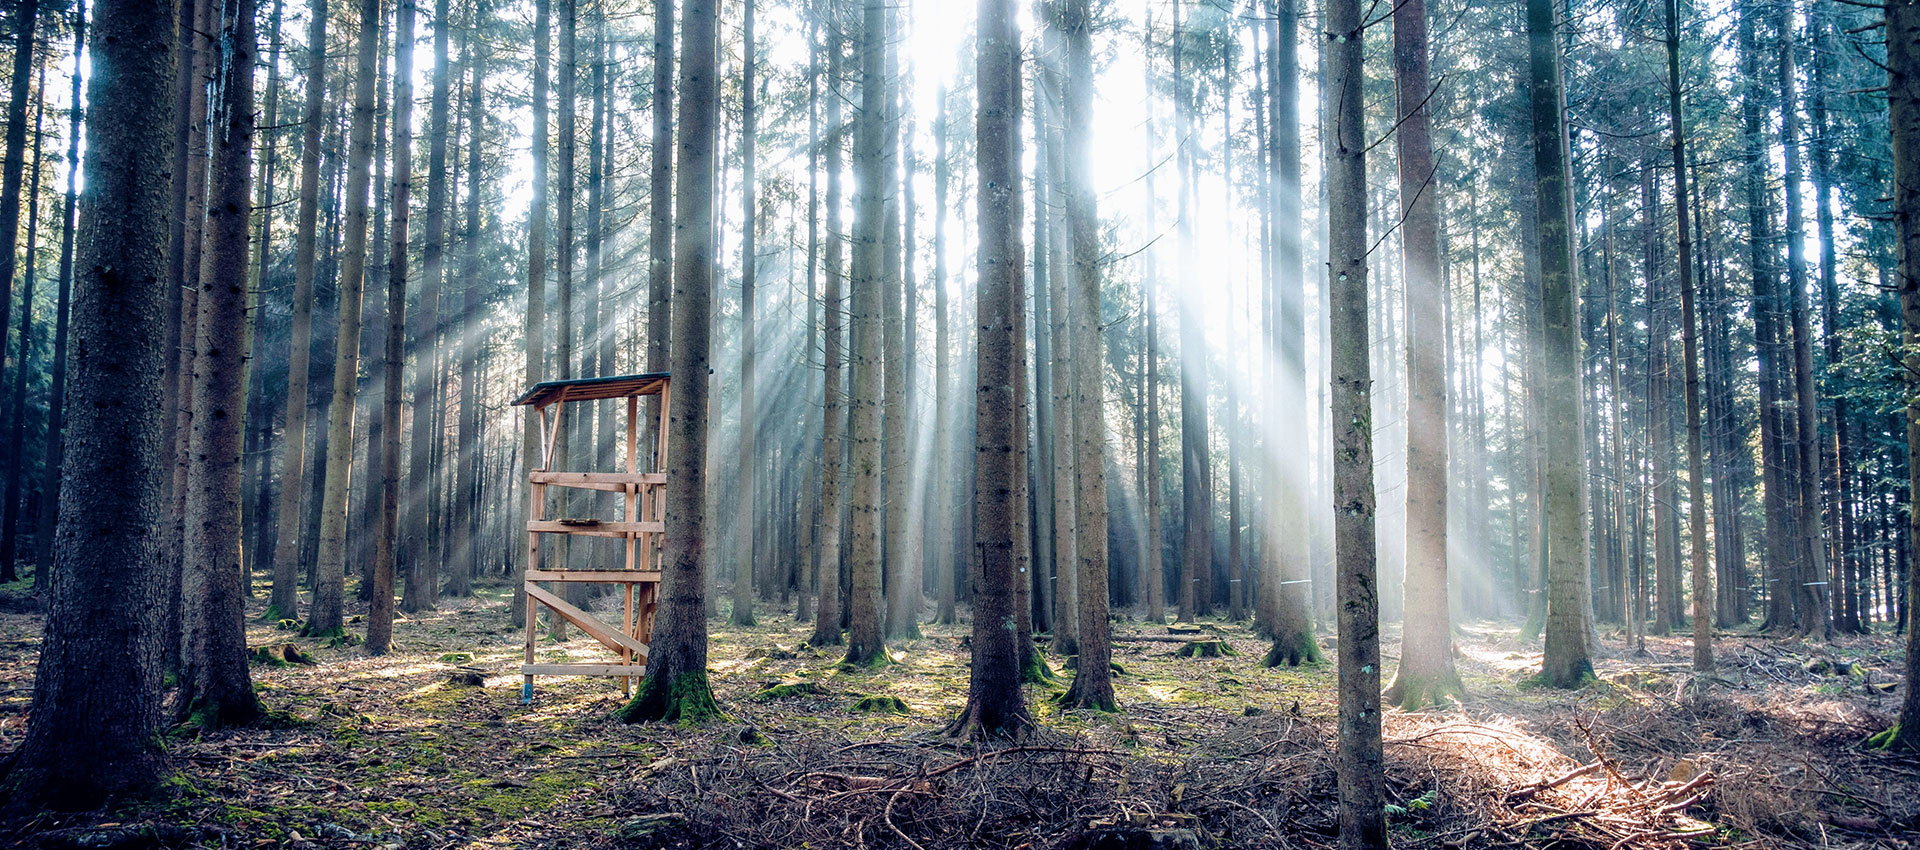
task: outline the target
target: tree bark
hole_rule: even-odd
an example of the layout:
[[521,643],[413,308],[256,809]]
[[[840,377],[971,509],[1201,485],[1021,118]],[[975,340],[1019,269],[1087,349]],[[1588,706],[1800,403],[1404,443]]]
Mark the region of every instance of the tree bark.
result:
[[[1016,583],[1023,581],[1019,514],[1025,507],[1025,475],[1019,412],[1024,381],[1016,373],[1023,362],[1014,349],[1023,343],[1018,306],[1023,287],[1018,142],[1020,40],[1011,0],[978,0],[976,151],[978,175],[978,321],[975,435],[975,550],[971,572],[974,607],[968,705],[945,729],[950,736],[978,738],[1016,736],[1032,726],[1021,694],[1022,634],[1018,626]],[[869,18],[876,17],[877,0],[869,0]]]
[[755,446],[756,414],[755,401],[756,365],[756,337],[754,307],[757,259],[756,242],[758,217],[755,197],[756,183],[757,126],[754,81],[757,59],[755,44],[755,0],[744,0],[741,106],[743,175],[741,183],[742,232],[741,265],[741,377],[738,456],[738,496],[734,531],[743,543],[737,550],[730,622],[736,626],[754,626],[753,586],[756,568],[754,548],[758,515],[756,497],[758,459]]
[[1455,668],[1448,587],[1448,424],[1445,349],[1446,282],[1440,272],[1438,184],[1427,103],[1430,90],[1426,6],[1424,0],[1404,0],[1393,8],[1394,64],[1399,123],[1396,134],[1400,200],[1400,227],[1406,291],[1407,436],[1404,604],[1405,612],[1401,662],[1383,699],[1406,709],[1422,708],[1465,693]]
[[175,706],[178,716],[206,730],[250,724],[261,714],[250,680],[244,621],[244,572],[241,556],[242,445],[246,403],[245,363],[254,114],[253,69],[256,56],[254,0],[239,0],[221,5],[217,18],[218,70],[209,88],[210,142],[208,202],[198,287],[191,404],[196,412],[189,437],[182,595],[193,603],[182,607],[181,687]]
[[[170,476],[161,448],[164,425],[152,412],[163,408],[168,302],[174,300],[168,258],[174,158],[176,59],[172,8],[143,0],[103,0],[95,10],[88,100],[100,118],[86,124],[87,166],[72,317],[71,412],[62,474],[68,485],[60,509],[51,592],[26,732],[0,780],[13,807],[93,808],[112,798],[145,794],[159,783],[164,764],[159,731],[162,707],[165,514]],[[111,479],[117,487],[87,486]]]
[[[463,45],[463,61],[473,76],[468,88],[467,193],[460,278],[463,282],[461,316],[455,351],[460,364],[462,388],[456,440],[457,481],[453,503],[453,543],[450,548],[447,595],[461,598],[472,595],[472,579],[482,568],[480,527],[483,516],[479,510],[484,444],[479,437],[481,393],[475,366],[483,350],[476,333],[481,314],[480,244],[483,152],[486,115],[484,107],[485,60],[475,43],[480,40],[471,32]],[[485,30],[489,0],[476,0],[472,25],[475,31]]]
[[342,253],[338,281],[339,321],[334,362],[332,401],[329,407],[326,459],[314,594],[305,634],[328,639],[342,634],[347,533],[347,499],[352,456],[352,427],[355,413],[361,327],[361,309],[368,252],[367,237],[370,166],[373,156],[374,89],[382,0],[362,0],[352,119],[349,132],[349,155]]
[[1697,672],[1710,671],[1714,666],[1712,646],[1712,622],[1708,582],[1709,549],[1702,433],[1700,376],[1689,199],[1687,182],[1686,135],[1683,121],[1679,50],[1678,0],[1666,0],[1666,47],[1670,143],[1672,147],[1677,240],[1677,279],[1681,289],[1686,411],[1691,584],[1693,628],[1693,669]]
[[[62,487],[61,470],[64,460],[66,387],[69,363],[68,344],[70,323],[78,181],[69,180],[61,218],[62,245],[59,264],[53,354],[48,402],[47,449],[42,471],[42,495],[36,530],[35,591],[43,593],[51,588],[54,542]],[[70,174],[80,174],[80,140],[85,128],[82,88],[83,76],[75,73],[72,77],[66,163]],[[77,0],[74,9],[74,51],[77,56],[85,50],[87,17],[85,0]]]
[[1366,149],[1363,52],[1364,20],[1358,0],[1328,0],[1325,21],[1328,125],[1323,145],[1328,202],[1329,296],[1334,473],[1335,553],[1338,577],[1338,734],[1336,750],[1340,850],[1384,850],[1388,846],[1383,808],[1385,775],[1381,725],[1380,659],[1376,559],[1376,515],[1369,338]]
[[[533,112],[531,196],[528,231],[528,285],[524,331],[525,359],[525,384],[530,387],[547,379],[546,334],[547,212],[548,154],[548,98],[551,13],[550,0],[535,0],[535,37],[533,67]],[[515,546],[513,621],[516,626],[524,626],[528,610],[523,579],[525,570],[541,566],[531,562],[526,546]],[[531,471],[542,456],[541,431],[537,413],[529,410],[523,414],[521,466]],[[525,488],[520,516],[531,516],[532,488]],[[655,112],[666,110],[669,101],[654,100]],[[671,39],[670,25],[664,35],[656,35],[656,50],[660,39]],[[660,367],[649,362],[650,371],[664,371],[664,353]],[[659,0],[657,6],[671,7],[671,0]],[[672,156],[656,147],[655,156]]]
[[[366,652],[371,655],[383,655],[390,649],[396,579],[400,569],[400,513],[402,497],[401,456],[402,443],[401,406],[406,345],[406,291],[409,274],[410,201],[412,180],[412,60],[417,0],[397,0],[394,39],[394,82],[391,153],[390,255],[387,276],[386,333],[384,339],[382,401],[378,411],[383,446],[377,471],[370,464],[369,473],[380,476],[380,508],[374,550],[373,577]],[[408,541],[417,540],[428,532],[424,525],[416,525],[408,532]],[[432,380],[432,368],[422,363],[427,382]]]
[[816,646],[830,646],[842,643],[841,548],[845,497],[843,491],[845,445],[842,436],[847,417],[843,404],[843,332],[842,285],[844,276],[841,214],[841,168],[845,131],[840,112],[843,52],[838,0],[825,0],[825,7],[835,13],[823,30],[825,37],[822,47],[827,53],[826,148],[823,155],[827,177],[822,324],[823,402],[820,507],[821,516],[819,593],[814,632],[809,642]]
[[1112,687],[1109,623],[1108,531],[1104,405],[1104,351],[1101,316],[1102,250],[1091,170],[1092,99],[1095,75],[1091,55],[1091,17],[1088,0],[1066,0],[1056,8],[1056,25],[1065,39],[1066,65],[1064,101],[1066,157],[1065,206],[1071,253],[1074,290],[1069,311],[1073,321],[1074,403],[1077,479],[1075,510],[1077,572],[1075,611],[1077,617],[1078,661],[1075,677],[1061,704],[1107,712],[1118,710]]
[[[1908,385],[1914,384],[1913,370],[1920,367],[1920,357],[1912,354],[1920,340],[1920,0],[1887,0],[1886,23],[1889,108],[1894,173],[1893,200],[1894,231],[1898,242],[1898,282],[1904,341],[1907,347]],[[1915,686],[1920,680],[1920,629],[1909,625],[1906,631],[1906,681],[1899,718],[1886,743],[1889,749],[1920,751],[1920,695]],[[1909,499],[1920,500],[1920,402],[1910,395],[1906,410],[1906,421]],[[1920,600],[1920,569],[1913,569],[1910,555],[1906,592],[1910,612],[1914,600]],[[1908,512],[1905,546],[1920,545],[1920,513]]]
[[439,305],[448,231],[448,207],[451,201],[448,186],[450,0],[435,0],[433,31],[434,65],[429,116],[428,178],[418,303],[411,332],[415,361],[411,406],[411,431],[406,489],[407,527],[413,531],[407,536],[407,577],[403,606],[410,613],[432,608],[436,603],[439,563],[446,555],[434,548],[430,511],[437,498],[439,470],[432,460],[439,431],[431,424],[439,404],[438,391],[440,318]]
[[882,640],[882,477],[883,307],[885,280],[883,252],[883,196],[892,165],[884,141],[886,86],[884,79],[884,12],[878,0],[865,0],[861,38],[861,108],[857,119],[854,164],[858,181],[851,288],[851,380],[850,573],[848,663],[866,666],[888,661]]
[[698,722],[718,715],[706,667],[707,633],[703,572],[709,567],[701,544],[705,528],[706,458],[708,428],[709,312],[714,273],[715,198],[712,176],[716,161],[715,133],[719,119],[716,44],[718,4],[710,0],[688,0],[681,29],[678,125],[680,130],[675,187],[672,374],[680,376],[669,401],[668,489],[662,594],[645,680],[621,716],[628,721]]
[[1588,511],[1585,478],[1580,343],[1577,321],[1577,286],[1571,230],[1571,184],[1559,54],[1555,37],[1561,28],[1550,0],[1527,0],[1533,130],[1534,176],[1539,195],[1538,232],[1545,353],[1543,398],[1546,459],[1546,550],[1548,582],[1543,680],[1554,687],[1574,687],[1591,678],[1587,532]]

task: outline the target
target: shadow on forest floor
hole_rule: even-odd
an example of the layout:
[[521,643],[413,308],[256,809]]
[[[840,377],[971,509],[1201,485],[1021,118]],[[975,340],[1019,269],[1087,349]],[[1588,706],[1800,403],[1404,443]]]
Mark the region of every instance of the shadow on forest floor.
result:
[[[1020,742],[980,748],[940,738],[940,727],[962,707],[967,685],[965,626],[927,626],[925,638],[891,644],[895,665],[842,673],[837,652],[804,646],[810,627],[764,605],[760,627],[744,630],[711,621],[713,687],[730,719],[696,728],[625,726],[611,716],[623,700],[620,679],[541,677],[531,707],[520,704],[522,633],[508,623],[506,587],[397,621],[395,653],[383,658],[313,645],[267,623],[249,621],[250,646],[292,643],[316,665],[253,666],[263,703],[294,720],[287,728],[173,738],[168,747],[179,772],[170,800],[144,808],[38,818],[0,846],[408,847],[689,847],[1056,848],[1155,829],[1166,847],[1325,847],[1334,844],[1333,669],[1266,670],[1258,666],[1265,645],[1243,625],[1208,620],[1199,628],[1239,650],[1225,658],[1174,658],[1182,638],[1133,620],[1115,624],[1119,715],[1060,712],[1046,698],[1067,684],[1028,688],[1039,729]],[[1459,663],[1471,695],[1463,707],[1386,716],[1389,825],[1397,848],[1920,847],[1920,764],[1863,750],[1862,739],[1888,725],[1898,702],[1900,646],[1886,634],[1815,644],[1773,641],[1747,632],[1720,633],[1718,676],[1696,681],[1683,638],[1649,638],[1650,658],[1603,657],[1595,684],[1573,693],[1524,687],[1540,658],[1506,623],[1472,622],[1459,629]],[[41,616],[24,606],[0,607],[0,750],[18,745],[30,694]],[[606,661],[601,647],[574,630],[569,642],[540,641],[542,660]],[[866,696],[897,697],[907,713],[856,711]],[[790,697],[755,698],[783,682]]]

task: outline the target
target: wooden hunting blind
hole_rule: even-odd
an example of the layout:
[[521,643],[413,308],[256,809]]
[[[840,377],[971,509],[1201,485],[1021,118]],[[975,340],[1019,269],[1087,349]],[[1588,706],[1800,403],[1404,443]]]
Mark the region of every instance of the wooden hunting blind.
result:
[[[670,383],[667,372],[540,382],[513,402],[539,416],[541,457],[529,474],[528,558],[524,584],[527,628],[523,669],[523,701],[530,702],[535,675],[582,675],[624,677],[629,690],[644,673],[659,590],[661,545],[665,528],[664,502],[668,445],[666,422]],[[569,403],[625,399],[626,415],[624,471],[555,471],[555,442]],[[618,656],[616,663],[540,663],[536,657],[538,614],[543,607],[593,637]],[[544,535],[618,539],[624,544],[624,560],[619,566],[596,564],[586,569],[571,569],[569,563],[541,564],[541,540]],[[588,517],[547,517],[547,490],[552,487],[622,494],[623,515],[617,521]],[[542,586],[565,583],[622,584],[623,590],[622,620],[616,628]],[[640,398],[659,395],[658,418],[648,453],[640,452]],[[582,560],[576,553],[568,562]],[[580,415],[592,415],[590,406]]]

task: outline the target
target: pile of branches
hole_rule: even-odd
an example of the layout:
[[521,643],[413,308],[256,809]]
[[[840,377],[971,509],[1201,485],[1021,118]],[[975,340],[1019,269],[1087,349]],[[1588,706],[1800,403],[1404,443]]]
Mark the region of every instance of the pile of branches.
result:
[[[1204,846],[1331,847],[1336,841],[1337,794],[1331,722],[1298,716],[1236,718],[1202,738],[1172,724],[1157,724],[1149,711],[1099,740],[1039,730],[1018,741],[976,746],[928,736],[859,741],[813,740],[791,745],[764,741],[754,729],[701,744],[681,740],[673,754],[632,770],[612,787],[614,808],[634,818],[607,838],[611,847],[851,846],[924,850],[967,847],[1081,848],[1109,835],[1166,847]],[[1713,827],[1685,814],[1709,795],[1715,778],[1704,772],[1681,781],[1631,781],[1600,761],[1577,767],[1547,741],[1513,728],[1413,715],[1394,717],[1387,740],[1387,817],[1397,845],[1444,847],[1510,846],[1656,850],[1712,833]],[[1175,756],[1140,748],[1141,738],[1164,735]]]
[[[1125,741],[1103,743],[1038,728],[1016,742],[964,743],[930,735],[865,741],[819,740],[767,746],[722,739],[699,753],[689,747],[634,770],[612,787],[614,805],[624,813],[648,813],[609,836],[611,846],[713,848],[781,846],[851,846],[921,850],[968,847],[1039,848],[1085,846],[1091,836],[1107,833],[1160,833],[1169,846],[1328,846],[1334,839],[1334,785],[1327,736],[1299,733],[1298,739],[1318,738],[1309,756],[1293,762],[1259,757],[1231,764],[1202,753],[1191,759],[1156,759],[1131,751]],[[1268,733],[1269,755],[1281,751]]]

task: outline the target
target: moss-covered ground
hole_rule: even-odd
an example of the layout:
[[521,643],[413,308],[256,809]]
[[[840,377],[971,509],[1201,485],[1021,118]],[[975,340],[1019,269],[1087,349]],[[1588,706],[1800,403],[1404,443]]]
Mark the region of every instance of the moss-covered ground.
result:
[[[711,842],[676,827],[678,818],[740,806],[766,823],[828,817],[833,805],[871,798],[874,809],[773,842],[909,846],[895,827],[918,805],[921,846],[941,833],[920,786],[862,797],[859,783],[925,773],[975,752],[936,734],[967,700],[967,626],[922,625],[923,637],[889,642],[892,664],[851,670],[839,651],[806,646],[812,627],[769,604],[746,630],[711,619],[710,680],[724,718],[695,726],[621,723],[622,679],[541,677],[523,705],[519,672],[525,632],[509,623],[510,588],[495,586],[397,621],[393,653],[377,658],[263,620],[264,597],[250,609],[250,646],[293,645],[314,664],[255,663],[251,673],[275,727],[170,736],[167,745],[177,775],[165,803],[115,811],[40,816],[25,834],[69,838],[110,824],[161,823],[210,847],[570,847],[754,845],[752,824]],[[1898,699],[1898,644],[1887,634],[1821,644],[1781,643],[1743,632],[1720,635],[1721,671],[1705,680],[1689,674],[1682,639],[1651,639],[1649,659],[1618,653],[1597,660],[1598,680],[1578,692],[1523,687],[1540,657],[1511,624],[1467,623],[1457,631],[1466,703],[1442,710],[1386,716],[1395,834],[1411,846],[1591,846],[1575,838],[1578,816],[1512,832],[1497,817],[1542,817],[1499,795],[1602,758],[1623,777],[1660,781],[1684,769],[1717,773],[1714,790],[1675,815],[1714,827],[1694,844],[1895,847],[1920,830],[1920,771],[1859,744],[1889,724]],[[1064,821],[1007,826],[1041,849],[1099,819],[1140,819],[1263,843],[1243,830],[1263,823],[1302,846],[1331,843],[1326,779],[1336,701],[1331,664],[1269,669],[1260,664],[1268,644],[1245,625],[1203,620],[1204,639],[1224,641],[1237,654],[1206,658],[1176,657],[1189,635],[1119,617],[1114,624],[1117,714],[1061,710],[1053,699],[1071,680],[1027,686],[1028,705],[1050,746],[1105,760],[1086,769],[1089,799],[1063,802]],[[0,750],[13,748],[24,730],[42,616],[16,592],[0,600]],[[544,661],[606,662],[611,656],[587,637],[553,643],[542,628],[536,654]],[[1606,792],[1604,778],[1571,782],[1539,797],[1568,812]],[[1397,658],[1397,630],[1388,629],[1387,662]],[[1485,842],[1461,830],[1485,820]],[[821,772],[820,758],[852,759]]]

